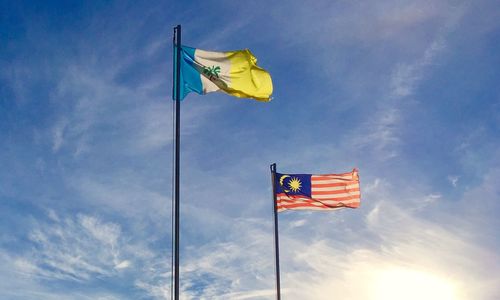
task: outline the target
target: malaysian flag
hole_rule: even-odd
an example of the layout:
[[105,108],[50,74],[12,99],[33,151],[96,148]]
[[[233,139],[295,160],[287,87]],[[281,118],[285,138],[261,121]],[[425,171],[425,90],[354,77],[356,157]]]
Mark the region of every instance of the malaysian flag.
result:
[[304,174],[285,174],[275,173],[276,208],[278,212],[285,210],[333,210],[343,208],[357,208],[360,204],[360,193],[359,178],[357,169],[353,169],[351,172],[339,174],[324,174],[320,175]]

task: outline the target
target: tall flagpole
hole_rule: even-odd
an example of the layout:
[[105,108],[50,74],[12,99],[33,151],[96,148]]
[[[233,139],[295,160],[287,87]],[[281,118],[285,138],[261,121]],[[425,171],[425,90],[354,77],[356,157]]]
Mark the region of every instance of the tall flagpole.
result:
[[180,188],[180,99],[181,101],[180,92],[180,78],[181,46],[181,25],[177,25],[174,30],[175,48],[176,53],[175,72],[175,127],[175,168],[174,175],[175,179],[174,188],[174,203],[173,207],[174,211],[174,266],[174,299],[179,300],[179,240],[180,224],[179,220],[180,210],[179,204]]
[[275,261],[276,265],[275,269],[276,273],[276,280],[277,300],[281,300],[280,283],[280,275],[279,252],[279,247],[278,224],[277,204],[276,193],[276,164],[274,163],[270,165],[272,181],[273,197],[273,204],[274,222],[274,226],[275,248]]

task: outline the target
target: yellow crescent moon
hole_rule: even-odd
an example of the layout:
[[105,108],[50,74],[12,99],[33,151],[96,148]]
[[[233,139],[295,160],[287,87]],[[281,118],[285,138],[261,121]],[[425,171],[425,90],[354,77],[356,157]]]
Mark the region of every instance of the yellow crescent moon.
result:
[[290,190],[285,189],[283,183],[284,179],[291,176],[287,175],[282,175],[280,178],[280,184],[283,188],[283,191],[286,193],[290,192]]

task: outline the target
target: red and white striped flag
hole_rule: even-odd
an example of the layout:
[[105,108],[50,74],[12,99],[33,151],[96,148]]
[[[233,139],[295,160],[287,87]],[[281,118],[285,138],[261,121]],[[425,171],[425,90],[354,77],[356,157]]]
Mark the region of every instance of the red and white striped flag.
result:
[[320,175],[306,174],[285,174],[275,173],[276,207],[278,212],[286,210],[333,210],[343,208],[357,208],[360,204],[360,190],[358,170],[354,168],[352,172],[337,174],[324,174]]

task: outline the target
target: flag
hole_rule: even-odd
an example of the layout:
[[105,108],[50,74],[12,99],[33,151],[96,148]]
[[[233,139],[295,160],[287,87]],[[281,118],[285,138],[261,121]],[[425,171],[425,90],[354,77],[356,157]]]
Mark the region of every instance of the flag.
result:
[[337,174],[324,174],[320,175],[308,174],[285,174],[275,173],[276,210],[279,212],[286,210],[331,210],[343,208],[357,208],[360,204],[360,193],[359,178],[357,169],[353,169],[352,172]]
[[182,46],[180,59],[181,67],[180,81],[181,79],[180,97],[181,101],[189,92],[195,92],[199,94],[205,94],[209,92],[221,91],[234,96],[244,98],[252,98],[261,101],[270,101],[271,96],[273,89],[271,77],[269,73],[263,69],[257,66],[257,60],[254,56],[248,49],[225,52],[214,52],[202,50],[185,46]]

